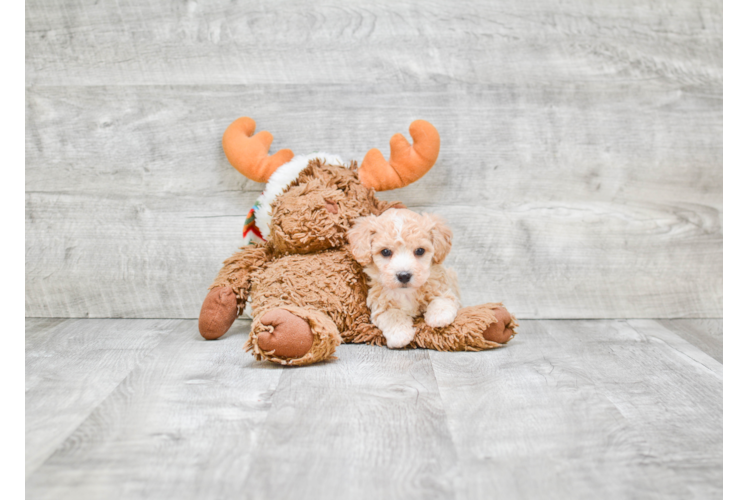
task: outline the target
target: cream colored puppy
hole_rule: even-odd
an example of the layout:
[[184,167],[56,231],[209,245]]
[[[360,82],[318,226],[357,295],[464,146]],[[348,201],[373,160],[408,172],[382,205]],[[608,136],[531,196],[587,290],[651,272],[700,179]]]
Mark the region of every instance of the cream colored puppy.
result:
[[371,311],[372,322],[382,331],[390,348],[404,347],[412,341],[415,335],[414,318],[424,314],[425,323],[434,328],[447,326],[453,322],[460,307],[459,289],[455,272],[441,265],[451,249],[452,232],[438,215],[426,214],[420,215],[410,210],[392,208],[380,215],[360,218],[348,233],[351,254],[362,265],[368,277],[369,290],[367,303]]

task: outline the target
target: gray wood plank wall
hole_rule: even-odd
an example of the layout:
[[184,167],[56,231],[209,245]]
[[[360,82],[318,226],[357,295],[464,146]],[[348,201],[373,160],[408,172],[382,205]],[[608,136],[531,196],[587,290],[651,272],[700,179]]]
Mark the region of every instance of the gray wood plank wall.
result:
[[501,300],[522,318],[705,318],[722,316],[722,3],[716,0],[615,0],[606,2],[533,0],[407,3],[358,1],[318,4],[298,0],[248,2],[53,2],[30,0],[26,5],[26,316],[40,317],[194,318],[220,262],[241,244],[241,225],[262,186],[242,178],[226,161],[219,145],[223,130],[236,116],[249,115],[277,137],[273,148],[289,147],[299,154],[322,149],[359,161],[371,146],[386,150],[389,137],[418,117],[432,121],[442,134],[442,152],[434,169],[416,184],[381,196],[445,215],[457,235],[450,263],[458,270],[467,303]]

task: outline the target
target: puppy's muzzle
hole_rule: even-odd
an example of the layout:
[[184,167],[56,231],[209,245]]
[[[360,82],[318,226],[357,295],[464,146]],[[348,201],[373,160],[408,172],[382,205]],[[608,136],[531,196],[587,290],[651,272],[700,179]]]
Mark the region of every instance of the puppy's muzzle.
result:
[[399,272],[395,275],[400,283],[406,284],[411,280],[412,276],[412,274],[408,272]]

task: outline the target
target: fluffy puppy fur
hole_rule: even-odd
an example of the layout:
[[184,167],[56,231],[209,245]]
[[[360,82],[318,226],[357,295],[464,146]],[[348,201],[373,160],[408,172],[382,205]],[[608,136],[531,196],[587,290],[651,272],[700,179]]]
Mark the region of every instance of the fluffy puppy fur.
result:
[[451,249],[452,233],[441,217],[431,214],[420,215],[409,210],[392,208],[377,216],[372,215],[358,219],[348,234],[351,254],[363,267],[368,277],[369,289],[367,303],[371,311],[372,322],[381,330],[390,348],[399,348],[408,345],[415,337],[414,318],[423,315],[426,323],[433,328],[445,327],[453,322],[460,307],[460,300],[456,272],[441,265]]

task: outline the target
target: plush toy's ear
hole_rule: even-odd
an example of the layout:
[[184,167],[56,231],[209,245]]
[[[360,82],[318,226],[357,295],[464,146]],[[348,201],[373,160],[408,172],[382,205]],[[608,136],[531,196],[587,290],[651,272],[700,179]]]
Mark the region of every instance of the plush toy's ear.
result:
[[354,259],[363,266],[367,266],[373,262],[372,253],[372,238],[374,233],[376,216],[372,215],[357,219],[353,227],[347,233],[347,237],[350,245],[349,249]]
[[423,217],[427,219],[432,226],[430,232],[432,243],[434,247],[434,251],[433,264],[440,264],[445,260],[451,250],[453,234],[451,230],[447,225],[443,218],[437,215],[431,214],[424,214]]
[[440,147],[440,137],[435,127],[425,120],[416,120],[410,124],[409,132],[413,139],[412,147],[402,134],[395,134],[390,141],[390,160],[386,161],[379,149],[371,149],[364,158],[358,174],[362,184],[378,191],[385,191],[407,186],[422,177],[433,166],[437,159]]
[[255,121],[247,117],[242,117],[231,123],[224,133],[222,143],[225,154],[231,165],[246,177],[257,182],[266,182],[279,166],[291,160],[295,156],[290,149],[282,149],[271,156],[267,155],[274,137],[268,131],[262,131],[255,134]]

